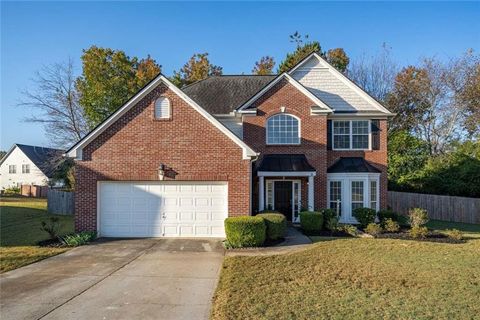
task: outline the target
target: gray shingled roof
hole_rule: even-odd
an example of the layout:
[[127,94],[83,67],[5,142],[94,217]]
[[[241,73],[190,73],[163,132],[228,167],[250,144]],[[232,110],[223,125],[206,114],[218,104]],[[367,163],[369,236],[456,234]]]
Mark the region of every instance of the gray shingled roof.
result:
[[0,162],[0,165],[8,157],[10,153],[14,150],[15,146],[19,148],[48,178],[51,178],[54,173],[58,168],[59,163],[62,161],[62,156],[65,151],[63,150],[43,147],[26,145],[20,144],[15,144]]
[[268,75],[264,76],[252,75],[224,75],[220,76],[213,76],[187,86],[182,89],[186,94],[207,111],[212,114],[228,114],[240,106],[252,97],[270,82],[278,76],[274,75]]

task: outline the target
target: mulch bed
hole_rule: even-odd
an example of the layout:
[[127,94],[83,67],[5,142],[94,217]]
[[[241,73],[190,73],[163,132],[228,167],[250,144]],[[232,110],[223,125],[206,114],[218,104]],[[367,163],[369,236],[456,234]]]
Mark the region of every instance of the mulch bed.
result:
[[328,230],[324,230],[313,232],[307,232],[303,230],[302,231],[303,233],[308,236],[313,236],[332,237],[351,237],[353,236],[343,231],[336,231],[332,233],[332,232]]
[[58,239],[46,239],[48,240],[44,240],[37,242],[37,246],[38,245],[42,247],[64,247],[65,245]]
[[465,240],[458,240],[450,238],[447,235],[440,233],[430,231],[426,238],[412,238],[406,230],[401,231],[396,233],[383,233],[376,236],[376,238],[395,239],[407,240],[420,241],[432,242],[447,243],[452,243],[456,244],[461,243],[465,243]]

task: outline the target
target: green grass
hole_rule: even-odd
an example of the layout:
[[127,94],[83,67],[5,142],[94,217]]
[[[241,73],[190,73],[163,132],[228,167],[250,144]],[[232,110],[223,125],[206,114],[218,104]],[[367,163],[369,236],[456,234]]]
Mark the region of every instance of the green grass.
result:
[[11,270],[57,254],[68,250],[64,248],[50,248],[40,247],[36,245],[38,241],[45,240],[49,238],[48,234],[40,229],[42,221],[47,221],[50,216],[58,216],[62,225],[60,234],[64,234],[73,232],[73,216],[49,215],[46,211],[46,199],[30,198],[2,197],[0,200],[0,272]]
[[323,238],[313,238],[319,242],[300,252],[274,256],[234,256],[225,259],[212,310],[212,319],[425,319],[474,319],[480,316],[480,233],[479,226],[446,223],[433,221],[429,226],[441,230],[455,228],[468,232],[469,240],[464,244],[449,244],[386,239],[346,238],[327,241]]

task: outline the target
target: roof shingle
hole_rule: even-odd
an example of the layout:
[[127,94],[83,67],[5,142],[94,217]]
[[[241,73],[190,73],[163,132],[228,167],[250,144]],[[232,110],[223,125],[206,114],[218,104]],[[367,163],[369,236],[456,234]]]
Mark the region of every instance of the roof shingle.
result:
[[271,81],[276,78],[276,75],[224,75],[220,76],[213,76],[203,80],[199,81],[187,86],[181,90],[185,93],[203,108],[211,114],[228,114],[243,104]]

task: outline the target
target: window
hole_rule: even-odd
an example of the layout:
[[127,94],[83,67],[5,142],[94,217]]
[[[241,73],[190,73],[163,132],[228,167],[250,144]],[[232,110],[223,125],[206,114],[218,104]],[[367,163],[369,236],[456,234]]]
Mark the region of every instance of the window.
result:
[[291,115],[285,114],[280,114],[270,117],[267,121],[267,144],[300,144],[299,124],[299,120],[295,117]]
[[377,191],[377,181],[375,180],[371,180],[370,183],[370,208],[376,210],[377,210],[377,196],[378,198]]
[[9,165],[9,173],[11,174],[15,174],[16,172],[16,165]]
[[28,164],[22,164],[22,173],[26,174],[30,173],[30,165]]
[[364,181],[351,181],[351,201],[352,201],[351,205],[352,213],[356,208],[360,208],[364,207]]
[[369,149],[370,131],[370,120],[342,120],[340,121],[333,121],[333,149]]
[[159,97],[155,102],[155,119],[169,119],[171,116],[171,108],[169,99],[165,97]]
[[329,207],[337,212],[340,217],[341,215],[341,198],[342,194],[341,181],[330,181],[329,187],[330,189],[330,193],[329,191],[330,196],[329,203]]

